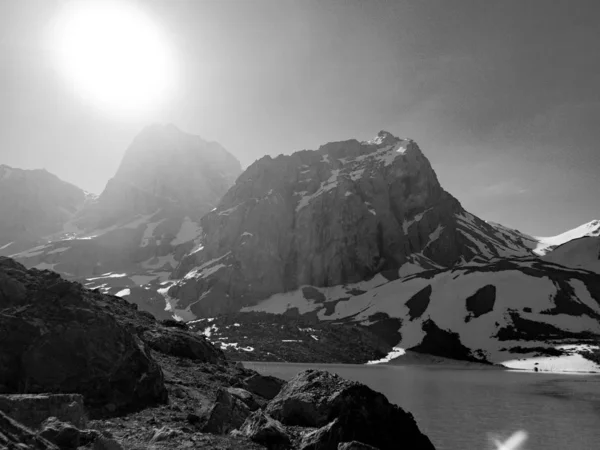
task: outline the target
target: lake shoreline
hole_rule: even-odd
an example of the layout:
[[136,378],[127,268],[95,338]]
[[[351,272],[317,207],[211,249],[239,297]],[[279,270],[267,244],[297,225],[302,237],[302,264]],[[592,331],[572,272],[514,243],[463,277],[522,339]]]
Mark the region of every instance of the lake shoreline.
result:
[[402,355],[386,362],[367,364],[340,363],[304,362],[300,363],[296,362],[266,361],[238,361],[246,367],[247,364],[255,365],[256,364],[294,364],[344,366],[353,366],[362,367],[377,366],[381,367],[390,366],[416,366],[433,370],[466,370],[489,371],[500,371],[539,374],[574,375],[583,376],[600,375],[600,372],[577,370],[540,370],[536,371],[533,369],[508,367],[501,364],[475,362],[459,360],[438,356],[416,352],[409,350]]

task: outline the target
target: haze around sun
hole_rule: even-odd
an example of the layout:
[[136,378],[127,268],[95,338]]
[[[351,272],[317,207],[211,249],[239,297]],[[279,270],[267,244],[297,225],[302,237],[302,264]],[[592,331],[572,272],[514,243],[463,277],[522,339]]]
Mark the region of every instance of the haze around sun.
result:
[[68,85],[85,101],[108,112],[122,116],[136,116],[155,109],[165,102],[174,89],[175,79],[175,61],[165,35],[148,14],[129,2],[105,1],[90,1],[67,2],[58,14],[51,29],[50,39],[56,65]]

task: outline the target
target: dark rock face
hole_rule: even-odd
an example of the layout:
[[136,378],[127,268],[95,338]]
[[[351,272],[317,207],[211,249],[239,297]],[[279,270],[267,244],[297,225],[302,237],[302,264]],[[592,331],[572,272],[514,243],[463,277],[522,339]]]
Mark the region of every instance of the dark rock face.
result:
[[480,359],[473,355],[470,349],[464,346],[461,342],[459,336],[455,333],[445,330],[440,329],[432,320],[427,320],[422,327],[426,334],[421,343],[416,346],[411,348],[412,351],[450,358],[459,360],[463,360],[477,362],[486,362],[485,359]]
[[283,450],[291,447],[291,439],[284,426],[278,421],[265,414],[261,411],[257,411],[248,418],[240,429],[240,434],[247,437],[253,441],[264,446],[270,450]]
[[228,390],[220,390],[215,403],[208,415],[208,420],[202,428],[203,432],[219,434],[225,434],[234,429],[240,428],[251,412],[244,402],[236,395],[232,395]]
[[[228,359],[240,361],[265,361],[361,364],[385,357],[393,348],[386,341],[364,327],[347,321],[341,322],[320,321],[316,316],[311,317],[309,313],[303,316],[292,315],[290,310],[287,315],[250,312],[245,312],[218,316],[214,318],[202,318],[189,323],[189,328],[199,333],[210,330],[209,340],[216,346],[221,346]],[[231,343],[239,344],[234,347]]]
[[223,358],[223,354],[212,345],[202,336],[192,334],[177,328],[163,328],[159,330],[148,330],[143,333],[143,340],[153,349],[166,354],[208,362],[215,363]]
[[21,424],[0,411],[0,448],[11,450],[21,450],[25,449],[38,450],[58,450],[58,447],[42,437],[39,436]]
[[80,446],[81,440],[81,433],[79,429],[71,424],[60,421],[54,417],[51,417],[42,424],[42,429],[39,434],[41,436],[58,446],[59,448],[67,450],[72,449],[76,449]]
[[414,141],[398,138],[382,131],[374,140],[365,142],[353,140],[330,143],[315,151],[303,151],[275,158],[264,157],[249,167],[225,195],[216,209],[203,217],[204,247],[183,260],[176,273],[177,278],[186,277],[170,289],[169,294],[180,300],[179,308],[191,305],[191,311],[198,316],[209,316],[238,310],[276,293],[296,289],[304,285],[329,286],[360,281],[382,271],[396,272],[399,267],[414,259],[411,255],[420,254],[420,261],[433,267],[449,266],[464,259],[489,258],[503,254],[522,255],[531,252],[464,210],[456,199],[442,189],[428,160]]
[[241,386],[245,389],[261,397],[270,400],[276,397],[285,383],[284,381],[275,377],[256,373],[247,378],[242,381]]
[[54,417],[61,421],[70,423],[77,428],[85,428],[87,424],[83,397],[78,394],[24,394],[22,395],[0,395],[0,410],[24,425],[31,428],[38,428],[48,417]]
[[278,395],[267,406],[264,412],[284,425],[319,428],[302,438],[301,448],[312,449],[337,449],[339,442],[357,441],[372,445],[382,450],[403,448],[418,449],[434,449],[428,438],[420,432],[412,415],[392,404],[382,395],[359,383],[348,381],[324,371],[308,370],[299,374],[287,383]]
[[466,310],[472,313],[472,317],[476,318],[493,310],[496,298],[496,286],[492,285],[487,285],[477,290],[478,291],[471,296],[466,299]]
[[145,344],[99,305],[89,299],[90,293],[79,285],[61,280],[55,273],[32,270],[28,271],[22,266],[2,261],[0,271],[4,276],[15,280],[26,288],[28,294],[17,302],[0,305],[0,393],[37,393],[50,392],[79,393],[83,395],[92,415],[125,412],[167,400],[161,369],[150,356]]
[[231,387],[227,389],[228,393],[245,404],[247,408],[251,411],[255,411],[261,407],[259,403],[251,393],[246,390],[239,388]]
[[432,288],[430,284],[416,294],[410,299],[406,303],[406,305],[409,309],[409,315],[411,320],[417,318],[421,317],[426,310],[429,305]]

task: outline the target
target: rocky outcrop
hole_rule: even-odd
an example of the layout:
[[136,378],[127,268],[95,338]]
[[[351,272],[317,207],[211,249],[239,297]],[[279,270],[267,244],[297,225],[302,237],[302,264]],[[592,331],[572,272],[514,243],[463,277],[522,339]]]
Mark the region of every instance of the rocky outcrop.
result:
[[281,379],[272,376],[257,374],[259,373],[254,373],[241,381],[240,385],[245,389],[263,398],[270,400],[274,398],[280,391],[284,383]]
[[0,274],[27,289],[24,297],[0,307],[0,393],[37,393],[50,392],[79,393],[85,396],[86,405],[94,415],[129,411],[167,400],[161,369],[151,357],[148,349],[141,339],[131,332],[98,304],[92,301],[88,292],[79,285],[62,280],[56,273],[26,269],[10,260],[0,257]]
[[148,329],[142,333],[142,339],[154,350],[170,355],[213,363],[223,359],[223,353],[210,344],[204,337],[180,330],[171,328]]
[[427,450],[434,448],[429,439],[421,433],[412,415],[395,405],[390,404],[384,396],[359,383],[349,381],[328,372],[315,370],[307,370],[299,374],[287,383],[275,398],[269,402],[264,411],[256,412],[247,419],[240,429],[241,434],[272,449],[295,448],[306,450],[336,450],[339,444],[355,441],[375,447],[381,450],[404,448]]
[[202,428],[203,432],[221,434],[225,434],[232,430],[240,427],[244,422],[251,412],[242,399],[238,396],[233,394],[227,390],[219,390],[216,400],[208,415],[207,421]]
[[58,450],[58,447],[21,424],[4,413],[0,410],[0,448],[11,450],[20,450],[24,449],[39,450]]
[[45,420],[50,417],[54,417],[61,421],[70,423],[74,426],[80,428],[85,428],[87,425],[87,419],[84,404],[83,396],[78,394],[23,394],[21,395],[0,395],[0,410],[24,425],[31,428],[39,428]]
[[291,448],[292,443],[289,435],[284,426],[278,421],[270,417],[261,411],[257,411],[250,416],[244,423],[240,430],[240,434],[247,437],[251,440],[266,447],[268,450],[283,450]]
[[379,359],[388,354],[395,342],[390,345],[381,338],[363,327],[355,324],[322,322],[314,315],[309,313],[302,316],[295,310],[291,310],[282,315],[251,312],[245,312],[218,316],[213,318],[198,319],[188,323],[191,329],[199,333],[204,333],[215,346],[220,346],[229,359],[240,361],[275,361],[286,362],[363,364],[369,361]]
[[169,290],[169,295],[178,299],[177,308],[184,309],[188,306],[199,317],[235,310],[276,293],[293,290],[303,285],[330,286],[361,281],[381,272],[394,278],[418,269],[447,267],[461,261],[477,259],[483,260],[506,255],[521,256],[531,253],[520,241],[500,234],[492,227],[464,210],[456,199],[443,190],[429,162],[413,140],[397,138],[382,131],[374,140],[365,142],[353,140],[327,144],[315,151],[303,151],[275,158],[264,157],[249,167],[226,194],[216,209],[203,217],[201,223],[204,234],[203,248],[187,257],[178,268],[176,276],[183,279]]

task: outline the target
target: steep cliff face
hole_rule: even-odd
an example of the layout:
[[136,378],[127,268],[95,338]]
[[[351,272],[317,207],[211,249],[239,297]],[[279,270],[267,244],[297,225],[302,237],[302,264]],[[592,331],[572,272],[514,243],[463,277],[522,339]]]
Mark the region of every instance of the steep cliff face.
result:
[[64,181],[44,170],[26,170],[14,168],[4,165],[0,165],[0,255],[8,255],[36,245],[41,240],[46,236],[61,231],[67,222],[88,202],[94,198],[94,196]]
[[168,301],[176,303],[176,309],[202,315],[235,310],[276,293],[295,289],[303,285],[330,286],[361,281],[381,272],[392,278],[428,268],[448,267],[462,261],[490,259],[501,256],[525,256],[531,253],[520,241],[502,233],[464,210],[456,199],[442,189],[429,162],[414,141],[395,137],[382,130],[374,140],[363,142],[352,140],[327,144],[315,151],[303,151],[275,158],[264,157],[248,168],[223,198],[218,207],[202,218],[203,247],[183,260],[176,273],[181,280],[168,291]]

